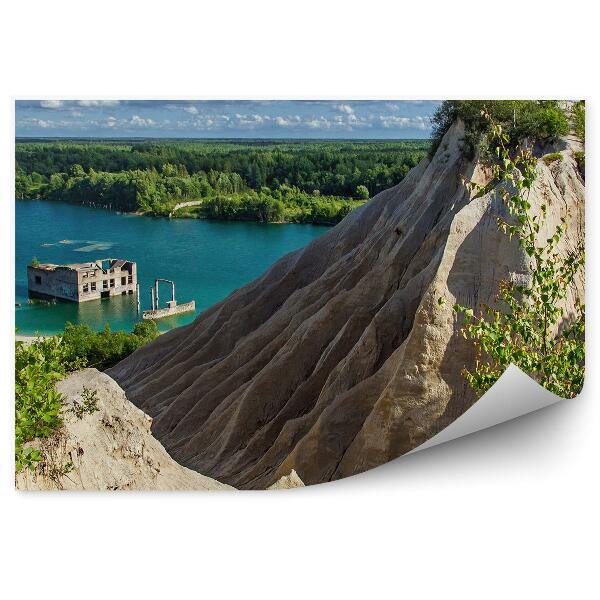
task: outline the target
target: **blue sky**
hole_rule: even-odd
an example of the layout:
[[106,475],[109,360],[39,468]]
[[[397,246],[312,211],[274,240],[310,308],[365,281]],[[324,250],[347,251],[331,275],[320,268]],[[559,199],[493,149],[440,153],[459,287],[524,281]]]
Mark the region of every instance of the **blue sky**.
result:
[[431,129],[429,119],[439,102],[435,101],[358,101],[354,100],[322,101],[257,101],[243,100],[237,101],[121,100],[28,100],[16,102],[16,133],[18,137],[111,137],[266,138],[372,138],[388,139],[429,137]]

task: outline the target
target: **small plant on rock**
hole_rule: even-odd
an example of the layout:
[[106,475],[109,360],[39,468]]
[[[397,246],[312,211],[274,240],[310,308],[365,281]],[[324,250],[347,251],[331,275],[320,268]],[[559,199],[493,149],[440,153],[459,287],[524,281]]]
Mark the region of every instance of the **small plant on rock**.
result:
[[70,410],[78,419],[82,419],[86,415],[92,414],[100,410],[97,405],[98,397],[97,390],[92,390],[84,386],[81,395],[82,401],[80,402],[75,401]]

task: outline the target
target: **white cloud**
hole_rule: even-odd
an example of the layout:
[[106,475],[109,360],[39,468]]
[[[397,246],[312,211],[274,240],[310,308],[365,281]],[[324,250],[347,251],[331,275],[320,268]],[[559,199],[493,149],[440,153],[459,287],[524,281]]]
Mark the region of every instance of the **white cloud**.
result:
[[350,115],[354,113],[354,110],[350,105],[346,104],[338,104],[333,106],[335,107],[334,108],[339,111],[346,114]]
[[153,125],[156,123],[152,119],[148,118],[143,118],[138,115],[133,115],[129,123],[130,125],[138,127],[148,127]]
[[305,122],[307,126],[312,129],[330,129],[331,125],[330,121],[323,116],[317,119],[312,119]]
[[401,129],[410,127],[425,130],[430,128],[429,120],[423,116],[408,117],[389,115],[382,115],[378,117],[381,124],[384,128],[397,128]]
[[76,102],[80,106],[85,107],[89,107],[116,106],[120,104],[120,100],[80,100]]
[[279,126],[284,127],[297,126],[301,125],[302,121],[301,117],[298,115],[289,115],[284,117],[280,115],[273,118],[274,123]]
[[52,128],[56,126],[56,124],[54,121],[41,119],[37,118],[29,117],[21,120],[17,122],[17,126],[32,127],[37,127],[45,129],[48,128]]
[[192,106],[186,106],[182,109],[186,112],[194,115],[198,114],[198,110],[195,106],[191,105]]
[[64,105],[64,101],[60,100],[42,100],[44,101],[40,101],[40,106],[44,108],[51,108],[53,109],[62,107]]

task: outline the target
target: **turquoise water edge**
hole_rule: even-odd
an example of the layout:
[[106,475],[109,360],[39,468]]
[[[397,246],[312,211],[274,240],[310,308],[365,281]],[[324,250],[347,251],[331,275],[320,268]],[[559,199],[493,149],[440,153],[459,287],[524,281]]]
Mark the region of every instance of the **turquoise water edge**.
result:
[[[130,331],[138,320],[135,296],[121,296],[82,303],[28,303],[26,266],[36,257],[39,261],[59,264],[85,262],[103,258],[123,258],[137,262],[141,309],[150,308],[150,287],[156,277],[175,281],[177,302],[196,301],[196,312],[158,320],[159,329],[163,331],[189,323],[200,313],[261,274],[280,257],[305,245],[329,228],[324,226],[289,224],[281,225],[250,222],[221,222],[204,220],[155,218],[119,213],[60,202],[36,200],[16,200],[15,247],[15,324],[19,334],[54,334],[62,331],[66,322],[86,323],[95,330],[101,330],[107,322],[112,329]],[[168,295],[166,287],[161,296],[161,307]]]

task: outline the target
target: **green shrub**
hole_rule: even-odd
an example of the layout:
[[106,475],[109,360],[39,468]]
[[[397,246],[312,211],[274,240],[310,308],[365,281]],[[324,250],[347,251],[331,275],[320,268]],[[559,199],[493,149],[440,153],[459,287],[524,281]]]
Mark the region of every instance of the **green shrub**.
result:
[[469,100],[465,101],[447,100],[440,105],[432,118],[433,129],[431,154],[435,153],[443,137],[450,127],[459,118],[465,123],[465,135],[462,143],[465,156],[472,159],[478,151],[486,158],[491,149],[488,137],[490,130],[490,122],[484,115],[489,114],[493,120],[501,125],[508,138],[508,146],[513,149],[526,139],[533,141],[552,141],[568,133],[569,129],[568,120],[557,101],[489,100]]
[[112,366],[142,346],[156,338],[159,334],[157,324],[153,321],[143,321],[136,324],[131,333],[116,331],[112,332],[107,324],[102,332],[96,333],[86,324],[73,325],[67,322],[62,337],[62,341],[71,360],[82,359],[87,366],[103,370]]
[[556,161],[560,161],[564,159],[561,153],[557,152],[555,153],[551,153],[543,156],[543,160],[545,164],[549,166],[552,163]]
[[[565,318],[563,303],[578,274],[584,267],[585,258],[583,241],[564,256],[558,250],[558,245],[566,230],[567,224],[564,218],[548,239],[537,240],[545,219],[547,207],[542,205],[540,214],[532,214],[528,196],[537,176],[536,161],[529,150],[521,150],[513,159],[507,145],[510,139],[503,132],[501,126],[491,121],[492,138],[497,143],[499,162],[493,166],[494,183],[501,182],[500,194],[511,216],[509,221],[499,216],[498,227],[510,239],[515,239],[528,258],[531,280],[527,286],[508,281],[501,282],[498,297],[499,307],[484,305],[479,314],[475,314],[473,308],[455,304],[454,313],[465,315],[465,323],[461,331],[464,338],[473,340],[477,350],[477,360],[474,369],[462,371],[466,379],[478,396],[486,392],[498,379],[509,365],[513,364],[529,374],[548,390],[564,398],[575,397],[583,387],[585,371],[585,307],[578,304],[571,322],[562,328]],[[478,194],[491,190],[490,186],[482,186],[470,181],[469,187]]]
[[573,111],[573,123],[574,131],[577,137],[585,144],[585,101],[579,101],[574,104]]
[[357,186],[357,187],[355,195],[356,199],[363,200],[368,200],[369,198],[369,191],[366,186],[362,185]]
[[53,385],[68,372],[83,366],[82,361],[74,357],[58,338],[49,338],[44,340],[38,340],[27,346],[21,341],[16,342],[15,357],[15,426],[16,470],[18,471],[25,467],[33,468],[42,458],[37,450],[24,449],[23,445],[27,442],[39,437],[47,437],[62,424],[61,412],[63,400]]
[[[68,373],[88,366],[103,369],[112,365],[158,336],[158,329],[155,321],[144,321],[136,324],[132,332],[112,332],[108,326],[100,333],[93,332],[87,325],[67,324],[62,335],[45,339],[39,339],[27,345],[20,341],[16,341],[15,360],[15,459],[17,472],[26,467],[33,470],[43,459],[39,451],[24,447],[24,444],[36,438],[47,438],[62,425],[63,397],[56,391],[55,384]],[[84,388],[82,405],[74,405],[73,412],[80,418],[97,410],[95,394]]]

